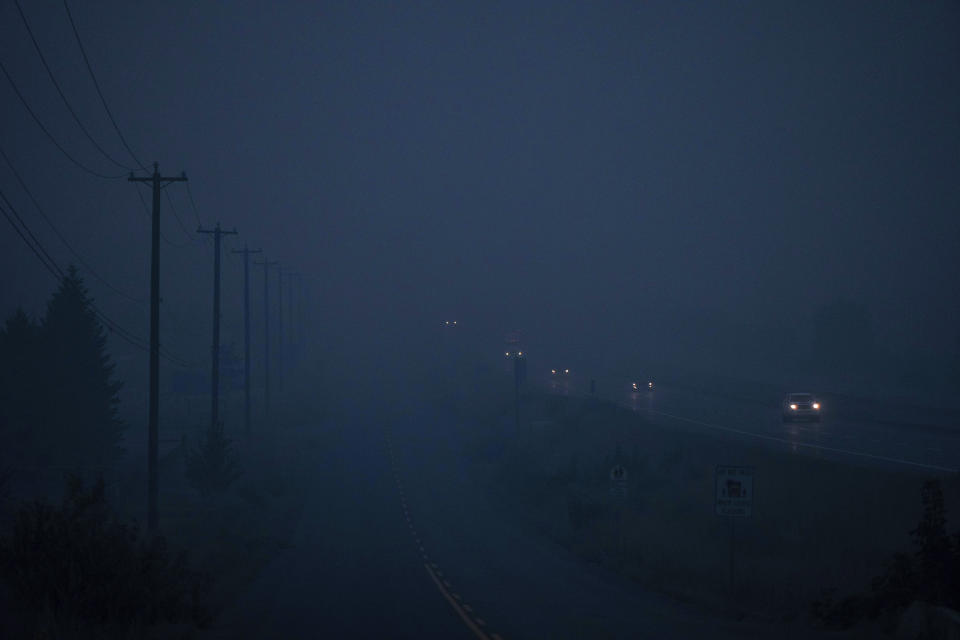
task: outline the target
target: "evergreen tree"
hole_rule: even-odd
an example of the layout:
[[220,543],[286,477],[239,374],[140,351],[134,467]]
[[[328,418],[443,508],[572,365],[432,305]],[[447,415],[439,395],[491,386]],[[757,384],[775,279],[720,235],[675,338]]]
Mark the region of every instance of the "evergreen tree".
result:
[[46,399],[43,424],[38,426],[45,431],[49,463],[76,466],[104,467],[111,464],[119,456],[123,425],[117,417],[118,395],[121,384],[113,379],[114,366],[106,350],[106,334],[92,307],[92,301],[75,267],[71,266],[50,301],[39,332],[44,352],[41,357],[45,364],[43,394]]
[[916,554],[921,595],[927,602],[946,605],[952,580],[951,572],[953,563],[951,555],[951,542],[946,529],[946,514],[942,489],[939,479],[924,481],[921,494],[923,507],[923,515],[919,524],[911,533],[918,548]]
[[205,498],[225,492],[240,476],[242,472],[234,459],[232,441],[225,435],[223,422],[209,426],[197,449],[186,451],[186,475],[189,483]]
[[3,458],[0,464],[9,465],[15,461],[22,464],[24,455],[36,450],[37,433],[35,428],[43,406],[43,401],[39,394],[41,387],[43,363],[41,357],[39,326],[19,308],[6,322],[5,326],[0,330],[0,416],[0,451]]

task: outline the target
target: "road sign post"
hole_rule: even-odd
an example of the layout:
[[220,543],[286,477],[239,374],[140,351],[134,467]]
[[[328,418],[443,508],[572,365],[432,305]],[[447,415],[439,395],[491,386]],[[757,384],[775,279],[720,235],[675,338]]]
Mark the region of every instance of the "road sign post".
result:
[[717,515],[728,517],[730,522],[729,577],[729,594],[731,598],[731,602],[735,601],[734,593],[735,585],[735,523],[737,518],[745,518],[752,517],[754,490],[754,467],[717,465],[715,477],[715,508]]
[[609,476],[610,478],[610,492],[614,500],[616,506],[617,522],[617,531],[618,553],[624,553],[623,516],[624,508],[628,493],[628,476],[627,471],[622,465],[618,464],[611,469]]

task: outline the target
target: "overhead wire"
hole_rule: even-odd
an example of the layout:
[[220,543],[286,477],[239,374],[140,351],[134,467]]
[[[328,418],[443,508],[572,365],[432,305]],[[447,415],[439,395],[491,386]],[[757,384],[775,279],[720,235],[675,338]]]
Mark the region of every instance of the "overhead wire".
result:
[[[0,188],[0,198],[7,207],[0,206],[0,211],[20,237],[41,263],[56,279],[61,280],[65,277],[64,273],[23,220],[4,192]],[[113,333],[130,344],[141,349],[149,351],[149,344],[113,320],[99,309],[91,300],[89,306],[99,320]],[[158,348],[159,354],[171,363],[187,368],[194,365],[172,354],[163,348]]]
[[[9,199],[0,190],[0,195],[6,206],[1,212],[24,242],[52,275],[60,280],[64,277],[64,273],[21,217]],[[47,61],[20,4],[19,0],[15,0],[16,7],[38,55],[51,81],[74,120],[84,134],[100,153],[115,165],[130,170],[129,166],[115,159],[100,145],[84,125],[62,89]],[[0,70],[25,109],[54,146],[71,162],[86,173],[105,179],[122,179],[126,174],[109,175],[95,170],[80,161],[67,150],[50,131],[34,110],[5,66],[0,62]],[[130,146],[109,106],[86,51],[68,3],[64,0],[64,7],[83,60],[104,109],[123,146],[140,169],[147,170]],[[136,302],[143,302],[126,294],[112,285],[95,271],[70,244],[46,214],[5,153],[4,158],[31,201],[57,236],[83,267],[94,277],[113,291]],[[109,330],[129,343],[143,349],[149,349],[147,342],[126,329],[107,316],[91,302],[91,309]],[[160,355],[169,361],[184,367],[196,366],[176,356],[159,346]],[[168,193],[167,196],[171,210],[181,229],[188,238],[192,237],[179,215]],[[161,231],[160,235],[165,242],[175,247],[184,247],[197,242],[181,244],[171,242]],[[138,197],[146,213],[151,214],[138,188]],[[198,220],[195,204],[190,193],[191,205]]]
[[[148,218],[152,218],[152,214],[143,196],[138,184],[134,184],[134,188],[144,211]],[[183,248],[188,246],[192,243],[178,243],[171,241],[161,230],[159,233],[161,239],[167,244],[175,248]]]
[[94,138],[82,122],[66,96],[52,71],[32,30],[19,1],[20,0],[14,0],[18,12],[43,66],[56,90],[67,109],[80,129],[91,143],[105,158],[118,167],[128,170],[133,170],[131,167],[120,162],[108,153]]
[[43,209],[5,152],[2,146],[0,146],[0,153],[18,182],[39,213],[54,233],[83,267],[86,271],[110,290],[124,298],[136,303],[144,303],[145,299],[134,297],[114,286],[89,265],[79,252],[75,249],[59,230]]
[[104,108],[111,122],[123,145],[139,167],[145,171],[148,169],[137,157],[123,135],[110,109],[94,73],[92,66],[87,55],[74,20],[68,4],[67,0],[63,0],[63,4],[67,14],[71,27],[80,50],[85,64]]
[[176,220],[180,228],[187,237],[191,239],[191,241],[195,239],[194,235],[188,231],[179,214],[168,191],[164,189],[165,194],[172,213]]
[[184,183],[185,184],[192,210],[199,228],[201,226],[202,226],[198,210],[192,192],[189,181]]
[[61,277],[64,275],[54,259],[50,255],[20,216],[16,209],[6,196],[2,189],[0,189],[0,197],[20,225],[30,238],[28,244],[32,247],[36,246],[35,252],[39,251],[54,268],[57,274]]
[[24,107],[36,123],[48,138],[60,151],[69,160],[80,169],[94,176],[105,179],[117,179],[125,177],[127,174],[110,175],[102,173],[91,168],[82,163],[66,150],[47,128],[33,110],[8,71],[0,59],[0,69],[15,93]]
[[56,278],[61,278],[62,274],[56,264],[49,264],[47,260],[37,249],[24,234],[23,231],[11,217],[4,207],[0,204],[0,211],[23,241],[31,250],[44,267]]
[[[27,226],[5,194],[0,189],[0,197],[9,209],[9,214],[5,208],[0,207],[5,217],[20,237],[43,265],[56,279],[61,280],[65,277],[64,273]],[[90,307],[101,321],[122,338],[133,345],[144,348],[145,342],[113,321],[99,310],[92,302]],[[18,223],[19,227],[10,216],[11,213]]]

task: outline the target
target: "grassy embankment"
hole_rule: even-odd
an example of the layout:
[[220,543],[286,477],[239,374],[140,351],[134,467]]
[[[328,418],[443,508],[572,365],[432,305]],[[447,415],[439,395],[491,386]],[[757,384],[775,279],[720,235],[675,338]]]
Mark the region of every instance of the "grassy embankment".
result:
[[[912,551],[909,533],[921,515],[920,488],[926,475],[910,471],[850,465],[805,454],[775,451],[742,442],[655,425],[639,414],[608,404],[566,397],[534,395],[525,404],[526,427],[517,435],[508,427],[479,430],[468,452],[499,501],[544,534],[589,561],[599,563],[659,591],[706,606],[727,608],[732,600],[739,610],[760,618],[800,621],[808,616],[810,604],[827,589],[836,589],[839,594],[865,592],[895,551]],[[754,517],[736,522],[735,583],[731,600],[729,586],[730,522],[714,514],[716,464],[749,465],[756,468]],[[960,477],[943,479],[950,530],[960,516]],[[628,471],[626,499],[612,495],[609,472],[618,463]]]

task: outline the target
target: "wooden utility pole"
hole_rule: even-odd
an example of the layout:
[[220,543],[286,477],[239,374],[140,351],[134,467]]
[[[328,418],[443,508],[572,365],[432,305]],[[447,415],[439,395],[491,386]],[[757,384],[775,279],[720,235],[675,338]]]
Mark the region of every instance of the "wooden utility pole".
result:
[[287,271],[287,288],[288,292],[287,301],[287,336],[286,340],[288,349],[287,354],[290,361],[288,365],[292,367],[296,364],[296,359],[292,356],[299,355],[296,351],[296,346],[298,343],[298,324],[296,312],[296,305],[299,301],[299,295],[295,296],[295,285],[300,273]]
[[178,177],[164,177],[160,175],[157,162],[154,162],[154,170],[151,177],[135,177],[132,172],[127,181],[150,183],[152,188],[151,278],[150,283],[150,330],[149,375],[148,442],[148,530],[155,533],[158,528],[158,502],[159,488],[158,465],[158,437],[159,425],[158,416],[159,332],[159,276],[160,198],[161,190],[172,182],[185,182],[187,178],[184,172]]
[[232,253],[242,253],[244,256],[244,388],[245,398],[244,421],[245,435],[249,435],[251,422],[250,413],[250,326],[249,299],[249,258],[250,254],[262,253],[260,249],[250,250],[245,243],[243,250],[232,250]]
[[221,242],[222,235],[236,235],[238,231],[223,231],[218,220],[214,229],[210,230],[198,228],[197,233],[214,234],[214,289],[213,312],[213,339],[211,355],[211,428],[216,428],[219,422],[219,362],[220,340],[220,318]]
[[288,342],[291,346],[295,344],[296,330],[296,319],[294,313],[294,283],[297,273],[288,273],[288,318],[289,329]]
[[296,287],[297,299],[295,312],[296,316],[296,321],[297,327],[295,335],[295,343],[298,348],[303,344],[305,332],[305,317],[304,313],[305,305],[305,297],[303,281],[303,277],[301,273],[296,274]]
[[284,350],[283,327],[283,309],[282,296],[283,272],[281,268],[278,268],[278,339],[277,362],[277,382],[278,390],[283,390],[283,354]]
[[279,261],[269,261],[265,259],[263,261],[255,262],[256,265],[264,267],[264,333],[265,337],[264,344],[265,353],[264,364],[265,395],[264,397],[265,415],[269,416],[270,410],[270,340],[269,323],[270,309],[269,305],[268,268],[271,266],[279,265]]

